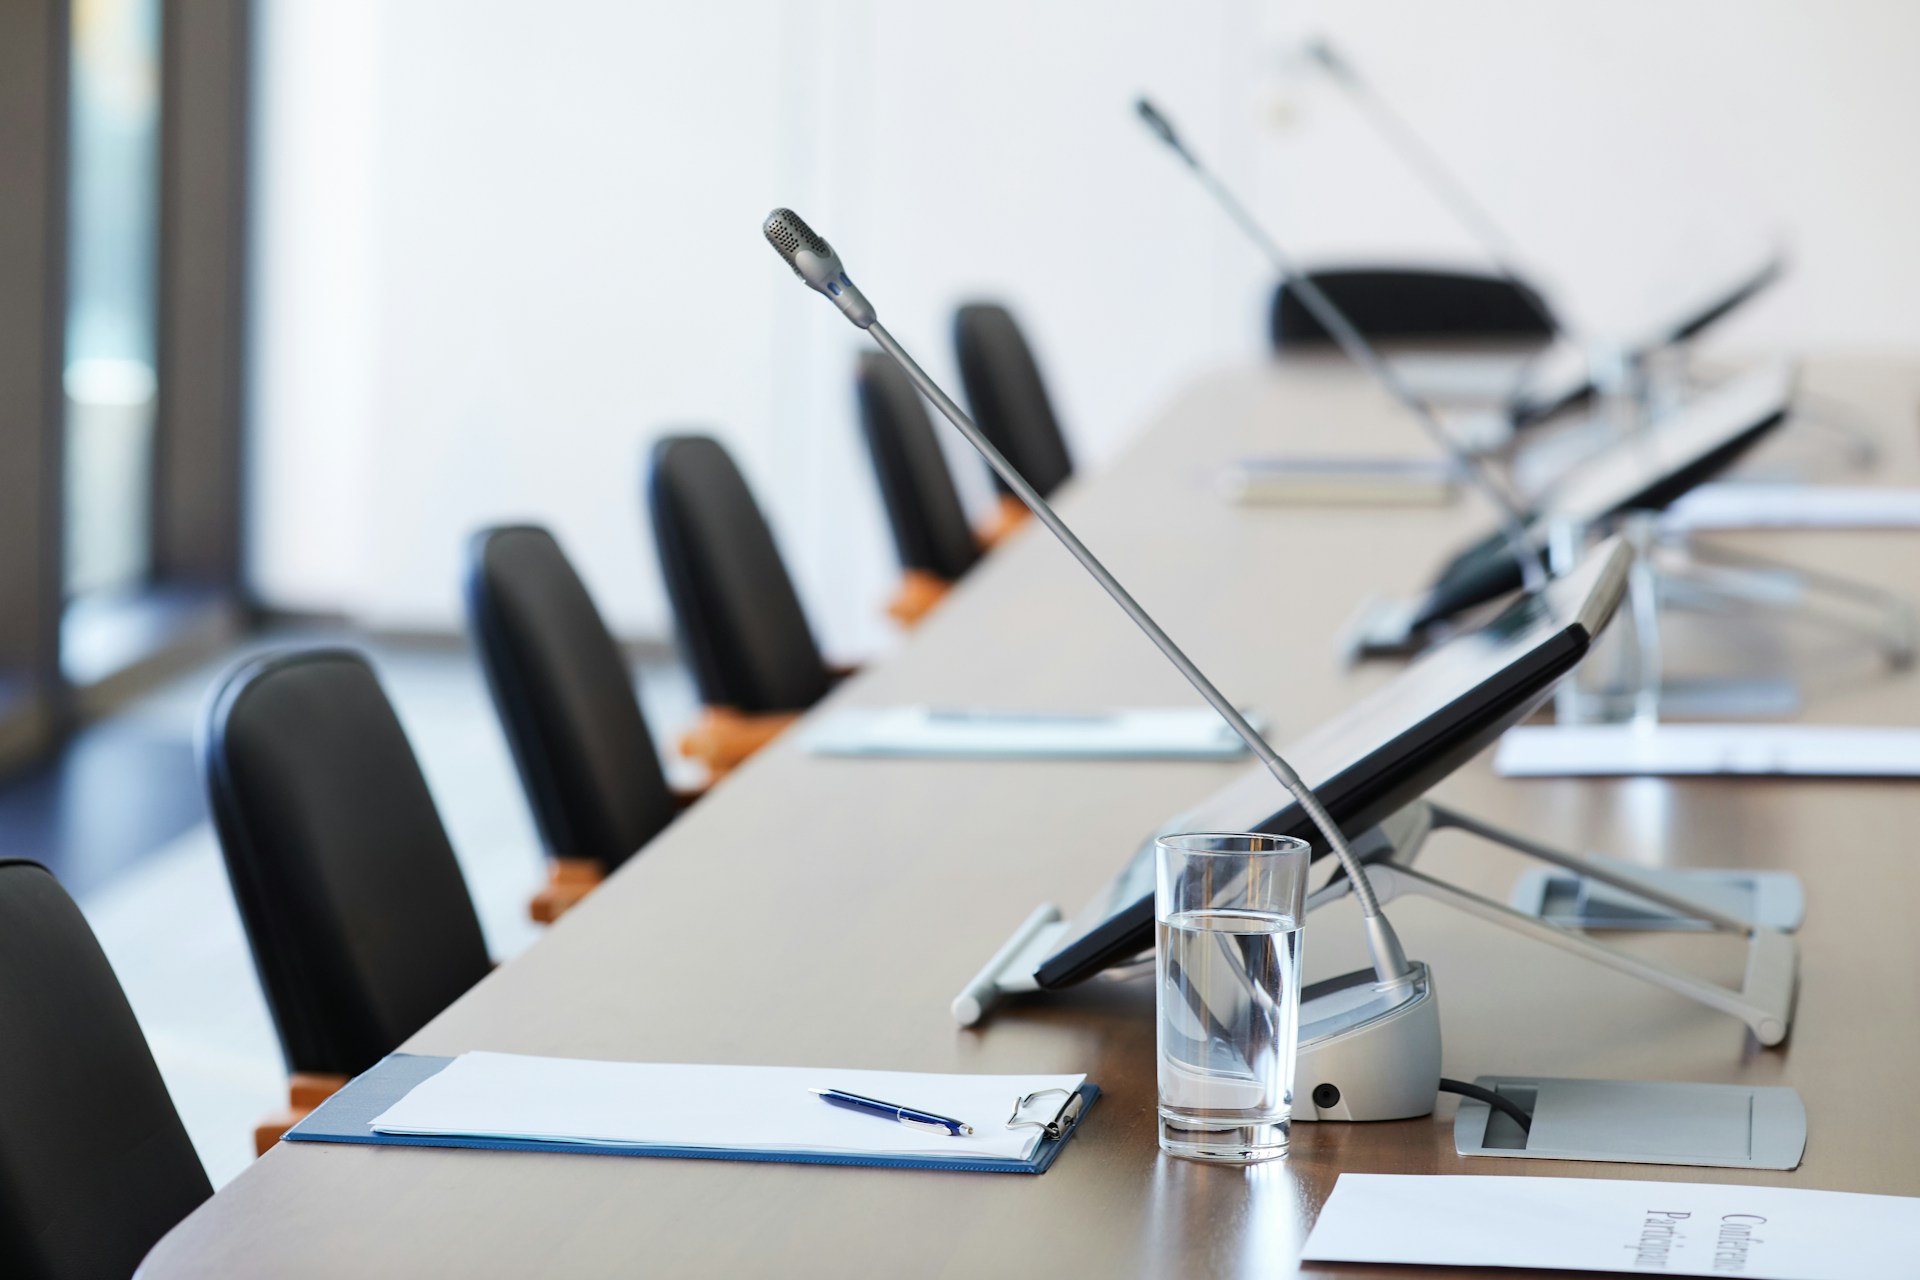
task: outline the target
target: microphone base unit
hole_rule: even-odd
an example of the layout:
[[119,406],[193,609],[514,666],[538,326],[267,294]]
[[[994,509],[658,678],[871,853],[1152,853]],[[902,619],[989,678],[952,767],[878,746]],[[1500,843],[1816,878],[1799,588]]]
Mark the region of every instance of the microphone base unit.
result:
[[1379,984],[1370,968],[1310,985],[1302,990],[1292,1121],[1368,1121],[1408,1119],[1433,1113],[1441,1074],[1441,1033],[1437,998],[1429,967],[1415,960],[1408,978],[1392,984]]

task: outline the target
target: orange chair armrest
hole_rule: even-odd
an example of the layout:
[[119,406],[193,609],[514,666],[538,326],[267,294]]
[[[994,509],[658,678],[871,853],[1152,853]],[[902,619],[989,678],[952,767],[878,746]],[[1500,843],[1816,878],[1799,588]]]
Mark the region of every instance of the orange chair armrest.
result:
[[909,628],[915,626],[944,599],[952,587],[951,583],[923,570],[909,569],[904,573],[899,587],[887,606],[887,611],[896,621]]
[[549,879],[528,903],[529,917],[538,923],[551,924],[591,892],[605,877],[605,869],[598,861],[584,858],[549,859]]
[[1017,498],[1010,494],[1001,494],[998,499],[997,505],[985,524],[978,532],[977,538],[982,549],[992,549],[1025,524],[1031,517],[1031,511]]
[[694,726],[683,734],[678,745],[682,754],[705,765],[716,781],[774,739],[798,718],[798,713],[745,713],[729,707],[707,706]]

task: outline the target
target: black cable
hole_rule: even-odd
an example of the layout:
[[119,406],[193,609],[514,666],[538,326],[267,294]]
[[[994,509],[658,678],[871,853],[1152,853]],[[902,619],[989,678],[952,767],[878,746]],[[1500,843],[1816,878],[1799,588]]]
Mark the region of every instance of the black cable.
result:
[[1531,1116],[1512,1100],[1494,1091],[1472,1084],[1443,1077],[1438,1084],[1441,1092],[1451,1092],[1486,1104],[1502,1112],[1515,1121],[1523,1131],[1530,1133]]

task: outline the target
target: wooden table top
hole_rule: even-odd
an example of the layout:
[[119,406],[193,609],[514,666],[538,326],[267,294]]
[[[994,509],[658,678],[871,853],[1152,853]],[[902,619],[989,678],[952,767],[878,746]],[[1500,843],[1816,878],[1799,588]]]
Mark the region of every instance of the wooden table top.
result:
[[[1542,839],[1653,864],[1796,870],[1808,887],[1797,1022],[1785,1046],[1763,1050],[1735,1019],[1417,899],[1391,908],[1408,951],[1436,971],[1449,1076],[1492,1072],[1794,1085],[1804,1096],[1810,1128],[1804,1164],[1789,1174],[1463,1158],[1453,1154],[1451,1097],[1429,1118],[1371,1125],[1297,1124],[1289,1159],[1249,1170],[1196,1165],[1157,1153],[1152,984],[1105,979],[1005,1007],[971,1031],[953,1026],[948,1001],[1038,902],[1078,908],[1156,826],[1234,777],[1245,764],[868,761],[813,758],[785,739],[739,770],[528,951],[493,974],[403,1046],[436,1055],[480,1049],[593,1058],[977,1072],[1086,1072],[1106,1092],[1053,1170],[1041,1177],[292,1143],[276,1147],[160,1243],[141,1272],[150,1277],[1081,1275],[1374,1275],[1367,1267],[1301,1267],[1297,1253],[1340,1170],[1741,1181],[1841,1190],[1919,1194],[1920,904],[1919,803],[1910,784],[1753,780],[1502,781],[1482,755],[1435,791],[1443,802]],[[1076,481],[1060,505],[1085,539],[1231,698],[1262,711],[1283,745],[1391,676],[1391,665],[1342,669],[1335,636],[1367,594],[1411,592],[1486,516],[1471,498],[1441,509],[1234,508],[1213,496],[1208,473],[1222,459],[1276,449],[1424,453],[1417,429],[1346,368],[1318,363],[1222,372],[1191,387],[1109,468]],[[825,707],[917,702],[1060,708],[1194,704],[1192,692],[1044,531],[1031,527],[976,570],[907,642],[836,692]],[[1886,670],[1863,646],[1807,625],[1710,624],[1673,650],[1732,666],[1793,661],[1807,688],[1804,720],[1920,724],[1920,676]],[[1834,437],[1811,427],[1782,437],[1755,461],[1811,459],[1820,478],[1843,483],[1920,484],[1920,363],[1867,359],[1818,363],[1806,383],[1861,410],[1882,432],[1883,461],[1863,479],[1828,461]],[[1913,592],[1920,532],[1741,534],[1738,544]],[[1522,861],[1452,833],[1437,840],[1421,864],[1502,900]],[[1314,915],[1305,950],[1308,980],[1363,963],[1350,903]],[[1730,939],[1629,941],[1734,979],[1741,949]]]

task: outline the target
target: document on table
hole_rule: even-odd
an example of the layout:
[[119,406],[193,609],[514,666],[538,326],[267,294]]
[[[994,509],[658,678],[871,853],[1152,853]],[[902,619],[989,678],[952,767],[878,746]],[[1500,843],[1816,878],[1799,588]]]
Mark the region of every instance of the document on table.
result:
[[1920,728],[1741,723],[1737,724],[1657,724],[1519,726],[1502,735],[1494,769],[1503,777],[1598,776],[1703,776],[1728,775],[1878,778],[1920,776]]
[[1685,531],[1782,528],[1813,529],[1920,529],[1920,488],[1852,487],[1799,484],[1720,483],[1702,486],[1681,497],[1663,517],[1667,527]]
[[1465,404],[1498,405],[1508,402],[1519,387],[1534,356],[1531,352],[1476,353],[1472,352],[1397,352],[1387,361],[1400,380],[1418,399],[1440,406]]
[[1745,1277],[1749,1280],[1877,1280],[1914,1273],[1913,1243],[1920,1238],[1920,1199],[1778,1187],[1562,1178],[1558,1177],[1341,1174],[1308,1239],[1303,1257],[1306,1261],[1580,1270],[1676,1275]]
[[[849,1069],[629,1063],[476,1052],[459,1056],[372,1120],[371,1130],[383,1134],[511,1139],[569,1144],[665,1147],[723,1152],[800,1152],[850,1156],[1024,1160],[1042,1139],[1039,1128],[1005,1129],[1015,1098],[1040,1090],[1080,1088],[1084,1075],[955,1075]],[[948,1136],[828,1105],[809,1090],[835,1088],[964,1121],[974,1128],[972,1136]]]
[[826,714],[803,730],[802,745],[818,755],[1008,759],[1232,759],[1245,753],[1245,746],[1211,709],[1204,707],[1115,710],[1091,713],[904,706],[878,709],[848,708]]
[[1299,456],[1265,456],[1239,459],[1221,468],[1218,486],[1231,501],[1248,504],[1296,502],[1343,505],[1440,505],[1452,501],[1455,491],[1454,467],[1448,460],[1425,458]]

